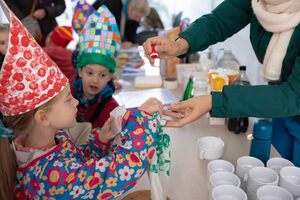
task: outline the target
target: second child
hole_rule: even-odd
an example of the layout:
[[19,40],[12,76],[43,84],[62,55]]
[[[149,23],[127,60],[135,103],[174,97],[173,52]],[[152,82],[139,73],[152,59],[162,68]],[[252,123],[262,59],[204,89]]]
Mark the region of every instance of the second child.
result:
[[96,11],[90,15],[86,21],[84,28],[81,30],[79,38],[79,55],[77,64],[79,79],[74,82],[72,90],[73,96],[79,101],[77,117],[77,122],[91,122],[93,128],[102,127],[104,123],[109,117],[111,111],[119,105],[112,96],[115,90],[115,87],[113,81],[113,74],[116,68],[116,63],[115,59],[119,49],[121,40],[119,31],[114,17],[108,9],[104,5]]

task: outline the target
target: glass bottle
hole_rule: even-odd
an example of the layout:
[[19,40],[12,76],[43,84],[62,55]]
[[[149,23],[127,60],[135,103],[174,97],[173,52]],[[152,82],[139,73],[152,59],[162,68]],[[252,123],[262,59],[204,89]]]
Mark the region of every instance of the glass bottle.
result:
[[[227,127],[229,131],[233,131],[234,133],[238,134],[241,132],[246,132],[248,128],[248,117],[244,117],[240,118],[228,118],[227,125]],[[246,72],[246,66],[240,66],[239,70],[240,70],[239,74],[236,80],[233,81],[233,85],[250,85],[250,83],[247,77]]]
[[186,100],[192,98],[193,96],[193,76],[190,76],[190,77],[187,84],[183,95],[182,100]]
[[236,57],[233,54],[231,50],[224,50],[224,53],[221,59],[219,61],[218,59],[217,66],[218,68],[222,68],[227,70],[231,70],[238,71],[239,69],[240,64]]

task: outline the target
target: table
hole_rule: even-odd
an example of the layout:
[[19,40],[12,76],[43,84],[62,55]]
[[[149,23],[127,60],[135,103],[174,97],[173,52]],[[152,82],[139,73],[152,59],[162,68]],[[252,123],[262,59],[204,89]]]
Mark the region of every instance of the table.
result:
[[[209,125],[207,116],[203,116],[203,117],[192,123],[181,128],[164,128],[165,132],[169,134],[171,139],[171,174],[169,178],[169,182],[167,188],[167,195],[173,200],[208,200],[207,174],[207,160],[200,160],[197,151],[197,140],[202,137],[207,136],[212,136],[221,137],[225,143],[225,147],[224,156],[221,158],[230,162],[235,165],[237,160],[240,156],[249,155],[250,141],[247,140],[247,135],[252,132],[253,123],[253,119],[250,119],[249,127],[247,133],[234,134],[234,133],[228,131],[226,126],[222,125]],[[150,185],[146,172],[134,188],[130,192],[146,189],[150,189]],[[158,67],[149,67],[149,63],[145,60],[146,75],[158,75],[159,71]],[[179,89],[171,91],[179,98],[182,96],[182,90],[180,86]],[[271,153],[271,158],[279,155],[272,146]],[[132,83],[131,85],[125,88],[124,90],[134,90]]]

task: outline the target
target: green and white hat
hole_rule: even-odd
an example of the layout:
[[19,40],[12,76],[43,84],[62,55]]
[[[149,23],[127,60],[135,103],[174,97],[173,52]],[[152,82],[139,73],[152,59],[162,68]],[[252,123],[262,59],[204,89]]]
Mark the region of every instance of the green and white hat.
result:
[[120,34],[115,18],[106,6],[102,5],[97,11],[90,15],[79,37],[79,50],[78,67],[83,67],[90,64],[98,64],[107,68],[110,72],[114,72],[116,67],[116,63],[115,59],[118,52],[120,48],[121,39]]

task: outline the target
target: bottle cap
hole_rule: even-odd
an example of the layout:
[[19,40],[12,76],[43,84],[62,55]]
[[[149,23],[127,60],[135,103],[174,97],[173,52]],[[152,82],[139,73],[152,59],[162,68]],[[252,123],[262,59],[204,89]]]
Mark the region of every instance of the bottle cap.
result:
[[253,133],[253,137],[258,139],[265,140],[271,139],[272,133],[272,126],[270,121],[268,120],[260,120],[254,124]]
[[151,50],[150,57],[154,59],[158,58],[158,54],[155,49],[154,46],[151,46]]
[[239,67],[239,70],[244,71],[246,71],[246,66],[243,65]]

